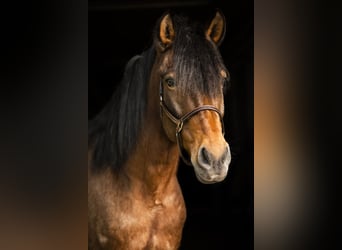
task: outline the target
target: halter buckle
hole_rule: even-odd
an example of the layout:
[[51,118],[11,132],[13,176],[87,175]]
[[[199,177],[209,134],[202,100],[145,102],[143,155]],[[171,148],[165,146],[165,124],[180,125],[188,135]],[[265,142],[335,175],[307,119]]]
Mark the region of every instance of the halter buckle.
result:
[[176,132],[177,134],[181,132],[182,131],[184,122],[183,121],[179,121],[177,124],[176,128]]

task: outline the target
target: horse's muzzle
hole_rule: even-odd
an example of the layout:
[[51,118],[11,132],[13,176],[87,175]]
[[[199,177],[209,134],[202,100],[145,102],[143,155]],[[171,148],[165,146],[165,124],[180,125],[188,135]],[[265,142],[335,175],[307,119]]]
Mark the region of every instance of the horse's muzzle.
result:
[[193,164],[197,179],[201,182],[206,184],[219,182],[224,180],[227,174],[230,162],[231,162],[231,155],[229,146],[227,144],[222,153],[216,156],[212,153],[204,146],[200,147],[197,157],[197,161],[192,163]]

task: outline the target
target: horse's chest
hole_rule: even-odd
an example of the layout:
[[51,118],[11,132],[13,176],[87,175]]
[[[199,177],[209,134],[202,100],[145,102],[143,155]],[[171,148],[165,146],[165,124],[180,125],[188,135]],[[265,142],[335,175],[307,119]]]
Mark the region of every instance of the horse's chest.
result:
[[177,249],[181,238],[182,230],[185,218],[185,209],[183,201],[178,201],[173,204],[156,203],[153,207],[147,207],[137,203],[132,208],[125,211],[121,211],[120,218],[117,218],[116,223],[112,227],[115,239],[120,248],[127,249]]

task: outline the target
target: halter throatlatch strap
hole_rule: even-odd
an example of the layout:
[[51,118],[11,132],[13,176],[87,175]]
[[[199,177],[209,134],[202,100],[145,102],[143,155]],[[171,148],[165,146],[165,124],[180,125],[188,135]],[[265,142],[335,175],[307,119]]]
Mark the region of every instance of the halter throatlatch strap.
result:
[[171,112],[164,102],[163,97],[163,89],[161,81],[160,84],[160,105],[161,109],[160,113],[161,117],[164,112],[170,120],[176,125],[176,139],[180,155],[183,160],[186,164],[191,165],[191,161],[186,157],[185,156],[186,153],[183,147],[182,141],[181,138],[181,132],[183,128],[184,123],[193,117],[193,116],[202,111],[213,111],[217,113],[219,115],[222,127],[222,132],[223,136],[225,131],[223,117],[220,111],[215,107],[211,105],[205,105],[198,107],[194,109],[188,113],[178,118],[171,113]]

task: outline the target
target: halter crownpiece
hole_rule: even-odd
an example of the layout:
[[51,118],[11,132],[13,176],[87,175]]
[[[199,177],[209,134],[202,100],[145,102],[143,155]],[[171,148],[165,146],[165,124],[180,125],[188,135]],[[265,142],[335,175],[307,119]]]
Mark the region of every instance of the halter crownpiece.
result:
[[179,118],[172,114],[170,110],[166,105],[163,98],[163,88],[162,81],[160,81],[160,92],[159,90],[160,98],[160,116],[162,117],[163,113],[165,113],[170,120],[176,125],[176,139],[180,155],[184,162],[188,165],[192,165],[190,160],[189,159],[185,157],[185,152],[186,153],[183,146],[181,138],[181,132],[183,128],[184,123],[190,119],[199,112],[208,110],[209,111],[213,111],[217,113],[219,115],[222,126],[222,134],[224,135],[225,130],[224,128],[224,124],[223,117],[220,111],[215,107],[211,105],[206,105],[200,106],[187,113]]

